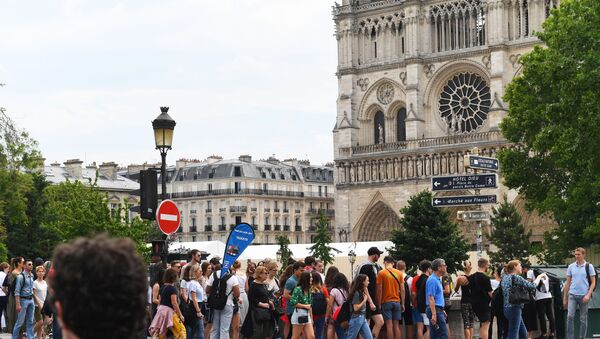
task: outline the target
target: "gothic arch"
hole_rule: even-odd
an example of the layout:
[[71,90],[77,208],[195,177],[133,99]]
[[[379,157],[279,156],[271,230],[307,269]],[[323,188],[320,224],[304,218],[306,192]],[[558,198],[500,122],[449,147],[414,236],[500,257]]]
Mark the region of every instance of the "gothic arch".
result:
[[[377,99],[377,90],[381,84],[388,82],[392,84],[395,90],[394,94],[394,98],[392,102],[396,101],[400,99],[404,100],[406,96],[405,90],[401,87],[399,83],[389,78],[385,77],[380,79],[373,83],[365,93],[362,98],[361,102],[359,106],[358,115],[358,121],[364,121],[369,119],[369,116],[366,114],[372,113],[370,107],[374,104],[379,105]],[[382,108],[382,112],[386,112],[388,111]],[[365,109],[368,107],[370,109]]]
[[389,239],[392,230],[400,228],[400,219],[398,215],[384,200],[380,192],[377,192],[365,210],[352,232],[354,241],[376,241],[385,239]]
[[557,223],[552,219],[551,215],[547,214],[540,215],[536,210],[529,211],[526,206],[526,200],[519,194],[512,202],[521,218],[521,221],[527,233],[530,229],[532,231],[532,235],[530,241],[534,242],[539,241],[543,241],[543,233],[558,227]]

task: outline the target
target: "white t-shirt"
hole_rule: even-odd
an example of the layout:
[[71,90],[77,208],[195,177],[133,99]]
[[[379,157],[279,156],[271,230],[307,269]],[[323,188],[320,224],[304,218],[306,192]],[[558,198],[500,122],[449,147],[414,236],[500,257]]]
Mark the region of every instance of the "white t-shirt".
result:
[[245,275],[242,275],[236,274],[236,276],[238,280],[240,288],[240,293],[246,293],[245,288],[245,286],[247,278]]
[[[7,275],[5,272],[0,270],[0,286],[2,286]],[[6,295],[2,289],[0,287],[0,296],[6,296]]]
[[[540,280],[543,284],[546,292],[541,292],[536,285],[535,296],[535,301],[545,299],[552,298],[552,294],[550,293],[549,284],[548,278]],[[535,280],[535,276],[534,271],[530,269],[527,273],[527,279]]]
[[274,279],[267,283],[268,292],[269,291],[275,293],[279,292],[280,289],[275,279]]
[[201,302],[206,301],[206,298],[204,290],[198,281],[194,280],[192,280],[187,283],[187,285],[188,299],[191,300],[191,294],[193,291],[196,295],[196,298],[197,302]]
[[35,295],[42,305],[43,305],[47,295],[48,287],[46,281],[42,280],[41,282],[37,280],[34,280],[33,284],[33,288]]
[[[239,286],[239,280],[234,276],[233,276],[227,280],[226,289],[226,294],[228,294],[227,305],[229,305],[233,306],[233,295],[232,291],[233,287],[238,286]],[[214,282],[214,274],[211,274],[211,275],[207,284],[207,286],[212,286]]]
[[491,279],[490,283],[491,283],[492,290],[494,290],[499,287],[500,283],[500,281],[498,281],[495,279]]

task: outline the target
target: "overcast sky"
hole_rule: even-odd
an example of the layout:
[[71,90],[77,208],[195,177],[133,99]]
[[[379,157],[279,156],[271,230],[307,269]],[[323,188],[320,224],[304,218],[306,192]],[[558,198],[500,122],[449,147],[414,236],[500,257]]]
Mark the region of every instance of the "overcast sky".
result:
[[151,122],[160,112],[159,106],[170,106],[169,114],[177,121],[173,149],[168,156],[169,164],[182,157],[203,159],[212,154],[234,159],[241,154],[251,154],[255,159],[268,157],[310,159],[312,163],[321,164],[333,160],[332,133],[336,112],[337,81],[334,74],[336,69],[336,46],[330,0],[162,0],[100,1],[86,0],[18,1],[0,0],[0,82],[7,86],[0,88],[0,105],[6,108],[10,116],[37,141],[48,163],[79,158],[87,163],[113,161],[122,164],[160,161],[160,157],[154,146]]

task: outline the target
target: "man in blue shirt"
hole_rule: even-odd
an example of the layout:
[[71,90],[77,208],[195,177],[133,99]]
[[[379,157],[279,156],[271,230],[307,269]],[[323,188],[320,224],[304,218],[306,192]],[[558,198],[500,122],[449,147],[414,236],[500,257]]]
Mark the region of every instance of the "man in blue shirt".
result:
[[441,278],[447,271],[446,265],[443,259],[438,258],[433,261],[432,264],[433,273],[426,283],[426,306],[427,304],[426,314],[430,321],[430,339],[448,339],[446,320],[446,315],[444,311],[444,307],[445,305]]
[[25,322],[26,334],[27,339],[34,338],[34,315],[35,307],[33,297],[33,287],[32,260],[26,259],[23,272],[16,277],[15,292],[14,290],[16,309],[17,314],[18,312],[18,317],[12,333],[12,339],[18,339],[23,325]]
[[587,317],[589,301],[596,285],[596,272],[594,267],[585,261],[585,249],[581,248],[577,248],[574,252],[576,262],[569,264],[567,271],[567,278],[564,289],[563,302],[563,306],[568,309],[567,320],[567,339],[574,339],[574,319],[577,306],[579,306],[580,312],[580,330],[579,335],[582,339],[586,337],[587,327]]

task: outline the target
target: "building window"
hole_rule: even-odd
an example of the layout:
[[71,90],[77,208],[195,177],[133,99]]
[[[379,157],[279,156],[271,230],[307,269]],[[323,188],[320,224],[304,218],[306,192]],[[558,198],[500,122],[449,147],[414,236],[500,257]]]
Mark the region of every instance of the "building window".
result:
[[234,168],[234,176],[237,177],[241,177],[241,167],[237,166],[235,167]]
[[212,201],[208,200],[207,203],[207,208],[208,210],[212,210]]
[[267,183],[263,183],[263,191],[267,191],[268,189],[268,184]]
[[212,192],[213,190],[213,184],[208,184],[208,192]]
[[300,244],[300,236],[296,236],[296,243],[299,244]]
[[252,216],[252,225],[256,225],[256,216]]
[[406,141],[406,116],[407,118],[406,108],[400,108],[400,109],[397,113],[397,141]]
[[195,229],[196,225],[196,218],[191,218],[192,227],[194,227]]
[[325,196],[329,195],[328,194],[328,188],[329,187],[325,186],[324,189]]
[[212,236],[210,235],[207,236],[207,241],[212,241]]
[[265,235],[265,244],[269,244],[269,236],[267,235]]
[[221,225],[225,225],[225,217],[221,217]]
[[377,144],[381,144],[385,143],[385,123],[384,114],[380,111],[379,111],[375,114],[374,121],[374,143]]
[[234,185],[234,189],[236,194],[239,193],[240,193],[241,189],[241,182],[235,182]]
[[297,217],[295,219],[295,226],[301,226],[300,223],[300,219],[301,218]]
[[208,216],[210,217],[207,217],[207,226],[212,226],[212,217]]
[[110,206],[110,211],[112,217],[113,215],[113,218],[116,214],[118,206],[119,205],[115,203],[111,203]]
[[321,197],[322,195],[322,186],[318,186],[318,196]]
[[192,242],[196,242],[196,236],[192,236]]

